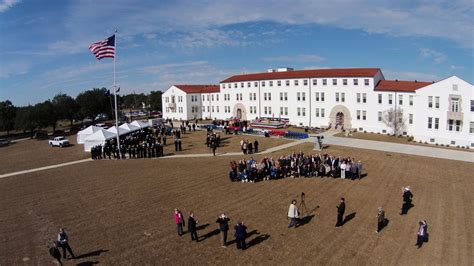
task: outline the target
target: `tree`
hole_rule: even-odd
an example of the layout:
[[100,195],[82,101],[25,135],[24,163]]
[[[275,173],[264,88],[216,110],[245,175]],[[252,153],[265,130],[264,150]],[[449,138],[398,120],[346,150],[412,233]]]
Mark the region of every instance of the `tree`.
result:
[[77,116],[77,114],[79,110],[79,106],[74,98],[65,94],[58,94],[53,98],[52,103],[57,113],[58,117],[58,119],[66,119],[70,121],[71,126],[73,125],[73,121]]
[[383,120],[386,126],[390,128],[393,134],[397,136],[402,134],[406,129],[406,120],[403,114],[403,110],[400,108],[394,109],[396,108],[390,108],[389,110],[385,111],[384,115]]
[[15,128],[18,129],[22,130],[25,132],[29,129],[32,135],[34,131],[38,126],[38,116],[33,106],[29,105],[30,106],[20,107],[18,108],[16,113],[15,122]]
[[34,107],[37,117],[38,127],[41,128],[45,128],[51,126],[53,129],[53,135],[55,131],[58,118],[58,114],[53,104],[50,100],[44,101],[46,102],[36,104]]
[[89,118],[95,121],[96,116],[100,114],[104,113],[110,116],[112,113],[111,105],[109,97],[110,97],[108,92],[106,88],[98,89],[100,88],[94,88],[94,89],[83,92],[79,94],[76,98],[76,100],[79,106],[79,118],[83,119],[84,118]]
[[149,95],[148,96],[148,101],[150,105],[150,108],[155,111],[162,111],[162,91],[151,91]]
[[9,132],[10,131],[14,129],[16,112],[17,108],[13,105],[11,101],[7,100],[5,101],[0,102],[0,131],[6,131],[8,136]]

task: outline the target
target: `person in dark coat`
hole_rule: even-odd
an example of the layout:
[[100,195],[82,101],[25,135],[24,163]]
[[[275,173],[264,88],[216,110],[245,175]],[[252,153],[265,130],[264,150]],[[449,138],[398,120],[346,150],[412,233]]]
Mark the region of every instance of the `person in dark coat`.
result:
[[382,207],[380,207],[378,208],[377,217],[377,231],[375,232],[379,233],[383,228],[385,224],[385,212]]
[[407,213],[409,208],[411,207],[413,195],[411,191],[409,186],[403,188],[403,202],[400,215],[406,215]]
[[198,236],[197,233],[197,225],[198,221],[195,217],[193,212],[191,211],[189,215],[188,222],[188,231],[190,232],[191,236],[191,240],[194,241],[199,242]]
[[245,226],[243,221],[241,221],[234,227],[235,231],[235,235],[236,239],[237,249],[241,249],[244,250],[246,249],[246,244],[245,240],[247,235],[247,230],[246,232],[247,227]]
[[254,143],[253,144],[254,152],[257,153],[259,152],[259,142],[255,139]]
[[58,240],[57,240],[60,247],[62,248],[63,252],[63,258],[66,259],[66,250],[69,252],[73,259],[75,258],[75,256],[69,244],[68,239],[69,241],[68,236],[63,228],[60,228],[59,231],[58,236]]
[[227,240],[227,235],[229,228],[228,222],[230,221],[230,218],[227,217],[225,213],[222,213],[216,221],[219,225],[219,228],[221,236],[221,247],[222,247],[226,248]]
[[49,254],[55,259],[56,259],[60,266],[61,264],[62,266],[61,258],[61,254],[56,242],[57,241],[52,241],[52,243],[50,247],[49,248]]
[[343,225],[343,220],[345,209],[345,199],[341,197],[339,206],[337,206],[337,220],[336,227],[339,227]]

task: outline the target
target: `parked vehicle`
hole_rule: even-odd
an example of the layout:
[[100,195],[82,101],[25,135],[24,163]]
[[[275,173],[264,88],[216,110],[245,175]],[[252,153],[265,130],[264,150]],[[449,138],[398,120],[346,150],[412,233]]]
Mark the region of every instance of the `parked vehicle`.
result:
[[8,146],[10,142],[9,139],[0,139],[0,147],[4,146]]
[[49,145],[53,147],[56,146],[63,147],[68,146],[70,145],[69,141],[66,137],[62,136],[57,136],[59,137],[54,137],[54,138],[49,140]]

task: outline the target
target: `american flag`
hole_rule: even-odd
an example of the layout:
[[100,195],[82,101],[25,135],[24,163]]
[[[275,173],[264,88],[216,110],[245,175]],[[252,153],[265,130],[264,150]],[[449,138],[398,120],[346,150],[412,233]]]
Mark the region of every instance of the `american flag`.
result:
[[90,45],[89,50],[95,55],[98,60],[100,60],[103,58],[114,58],[115,56],[115,35],[113,35],[105,40],[94,43]]

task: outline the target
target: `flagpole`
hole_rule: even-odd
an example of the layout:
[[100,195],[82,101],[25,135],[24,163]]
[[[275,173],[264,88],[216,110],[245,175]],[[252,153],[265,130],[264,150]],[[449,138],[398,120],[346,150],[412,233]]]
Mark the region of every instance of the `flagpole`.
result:
[[114,42],[115,48],[115,54],[113,60],[113,83],[114,91],[115,111],[115,120],[116,118],[115,124],[117,132],[117,136],[116,137],[117,141],[118,157],[120,159],[121,159],[121,155],[120,142],[119,135],[118,116],[118,111],[117,96],[116,77],[116,67],[117,47],[117,30],[115,30],[115,44]]

